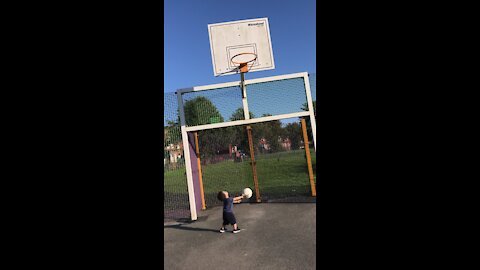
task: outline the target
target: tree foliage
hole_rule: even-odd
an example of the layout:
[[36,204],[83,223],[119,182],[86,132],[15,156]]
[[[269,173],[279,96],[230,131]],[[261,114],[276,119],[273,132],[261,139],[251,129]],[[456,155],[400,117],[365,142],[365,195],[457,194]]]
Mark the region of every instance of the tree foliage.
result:
[[224,119],[215,106],[207,97],[200,96],[186,102],[184,106],[185,118],[186,124],[189,126],[208,124],[216,122],[224,122]]
[[303,139],[301,125],[297,122],[293,123],[290,123],[285,126],[284,131],[285,137],[289,138],[291,142],[291,148],[294,149],[299,149],[300,144]]
[[[184,106],[185,118],[186,123],[188,126],[192,126],[208,124],[220,122],[224,122],[224,119],[216,107],[208,98],[200,96],[186,102]],[[221,128],[217,129],[198,131],[198,140],[201,156],[206,161],[216,155],[220,151],[228,149],[229,142],[233,135],[230,129],[226,128]]]
[[[231,121],[239,120],[243,120],[245,119],[244,115],[244,111],[243,107],[240,107],[234,112],[230,118]],[[255,117],[253,113],[249,111],[249,115],[250,119],[256,118]]]
[[[279,139],[284,137],[283,128],[282,130],[281,124],[279,120],[274,120],[276,121],[271,121],[258,123],[254,125],[252,125],[252,129],[253,139],[254,140],[256,149],[262,153],[271,152],[275,152],[282,149],[281,147]],[[265,139],[268,144],[270,147],[269,151],[262,148],[260,143],[261,139]],[[263,114],[262,117],[271,116],[271,114]]]
[[[234,126],[226,128],[230,131],[232,144],[237,146],[238,149],[244,151],[242,152],[248,153],[249,151],[248,138],[246,128],[246,126],[242,125],[238,125],[240,126]],[[243,107],[240,107],[233,113],[229,119],[232,121],[239,120],[243,120],[245,119],[244,115],[244,111]],[[251,112],[249,112],[250,119],[256,118],[255,117],[255,115]]]
[[166,123],[169,125],[164,127],[164,145],[166,146],[172,144],[177,144],[182,141],[181,136],[181,131],[179,122],[169,121]]

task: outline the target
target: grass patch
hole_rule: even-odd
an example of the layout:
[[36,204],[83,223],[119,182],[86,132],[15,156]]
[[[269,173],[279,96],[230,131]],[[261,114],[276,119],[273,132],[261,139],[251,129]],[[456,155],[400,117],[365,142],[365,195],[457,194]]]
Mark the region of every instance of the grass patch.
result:
[[[281,152],[270,154],[265,154],[256,156],[257,168],[257,175],[259,182],[259,188],[262,196],[277,197],[292,195],[305,195],[310,193],[310,185],[306,160],[304,150],[294,150],[296,151]],[[242,162],[234,162],[230,160],[214,164],[202,165],[202,172],[205,196],[207,205],[217,205],[220,203],[216,198],[217,191],[226,190],[234,195],[239,194],[244,187],[250,187],[254,189],[252,170],[249,160]],[[164,174],[164,185],[165,193],[174,194],[188,194],[185,172],[185,168],[172,171],[166,171]],[[316,160],[315,152],[311,149],[312,164],[314,175],[314,181],[316,181],[316,172],[315,168]]]

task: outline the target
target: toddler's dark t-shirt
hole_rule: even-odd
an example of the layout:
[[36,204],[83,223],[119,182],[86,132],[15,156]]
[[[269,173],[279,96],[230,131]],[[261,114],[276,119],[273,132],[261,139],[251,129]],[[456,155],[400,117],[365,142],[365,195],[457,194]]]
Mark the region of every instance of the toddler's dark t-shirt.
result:
[[234,198],[230,197],[223,200],[223,211],[226,212],[233,213],[233,199]]

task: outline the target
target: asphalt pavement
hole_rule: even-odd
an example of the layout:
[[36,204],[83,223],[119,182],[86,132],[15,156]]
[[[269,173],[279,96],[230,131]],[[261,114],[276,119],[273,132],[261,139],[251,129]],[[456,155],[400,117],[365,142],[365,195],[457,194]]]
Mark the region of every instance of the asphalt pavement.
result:
[[164,267],[169,270],[194,269],[203,270],[228,269],[232,267],[268,270],[292,269],[316,269],[316,203],[243,203],[234,205],[234,211],[241,233],[233,234],[231,225],[227,227],[227,232],[223,233],[219,232],[222,222],[222,207],[216,207],[199,212],[199,220],[191,223],[169,222],[164,224]]

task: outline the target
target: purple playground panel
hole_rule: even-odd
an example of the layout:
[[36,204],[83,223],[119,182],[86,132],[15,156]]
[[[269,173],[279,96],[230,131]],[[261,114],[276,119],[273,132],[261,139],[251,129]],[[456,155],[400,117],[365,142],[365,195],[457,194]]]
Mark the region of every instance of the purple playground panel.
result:
[[192,174],[194,189],[196,208],[197,211],[200,211],[202,207],[202,203],[200,189],[199,171],[197,157],[195,149],[195,139],[194,134],[190,132],[188,135],[189,146],[190,154],[190,161],[192,170]]

